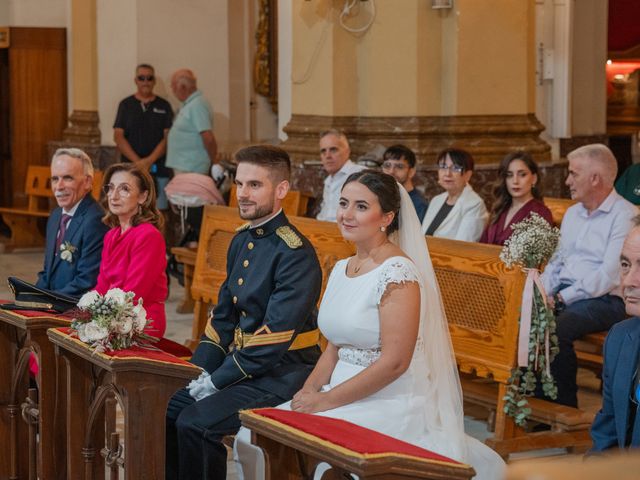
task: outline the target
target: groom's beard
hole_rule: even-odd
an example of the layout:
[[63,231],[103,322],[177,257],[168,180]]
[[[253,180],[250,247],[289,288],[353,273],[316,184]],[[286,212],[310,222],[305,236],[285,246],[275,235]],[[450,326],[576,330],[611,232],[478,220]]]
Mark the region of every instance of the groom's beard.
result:
[[[238,208],[240,217],[245,220],[252,220],[261,218],[265,217],[269,215],[273,212],[274,204],[273,200],[268,204],[259,206],[253,203],[243,204],[239,202]],[[244,213],[241,207],[248,207]]]

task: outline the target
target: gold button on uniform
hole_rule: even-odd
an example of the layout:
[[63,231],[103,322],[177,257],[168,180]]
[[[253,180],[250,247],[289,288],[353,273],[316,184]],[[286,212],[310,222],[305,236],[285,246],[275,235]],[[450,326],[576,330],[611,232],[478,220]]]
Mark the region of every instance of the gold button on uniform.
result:
[[234,304],[236,304],[238,300],[237,296],[234,296],[232,300]]
[[249,262],[248,260],[244,260],[243,262],[243,266],[246,268],[247,266],[248,268]]
[[253,242],[249,242],[247,246],[248,249],[251,250],[255,247],[254,246]]
[[243,278],[239,278],[237,282],[239,286],[243,285],[244,281]]
[[261,228],[257,228],[256,230],[256,234],[260,236],[264,235],[264,230]]

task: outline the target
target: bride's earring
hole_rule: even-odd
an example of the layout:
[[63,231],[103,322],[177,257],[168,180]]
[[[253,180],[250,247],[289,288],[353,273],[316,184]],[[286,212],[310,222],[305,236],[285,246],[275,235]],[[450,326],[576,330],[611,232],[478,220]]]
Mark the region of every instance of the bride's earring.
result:
[[386,231],[386,227],[385,226],[381,226],[380,229],[381,232],[385,232]]

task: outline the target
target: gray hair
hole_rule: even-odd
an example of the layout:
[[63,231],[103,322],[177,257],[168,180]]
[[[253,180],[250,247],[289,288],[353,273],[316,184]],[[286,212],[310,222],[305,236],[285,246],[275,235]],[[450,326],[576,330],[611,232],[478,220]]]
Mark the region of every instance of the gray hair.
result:
[[613,187],[618,169],[617,160],[611,151],[605,144],[593,144],[585,145],[574,150],[567,155],[568,160],[579,158],[584,158],[589,160],[589,169],[595,171],[600,175],[607,186]]
[[342,140],[348,145],[349,145],[349,141],[346,135],[343,131],[339,129],[338,129],[333,128],[322,131],[319,136],[319,140],[320,140],[326,136],[331,135],[332,135]]
[[193,89],[197,88],[197,80],[195,74],[191,70],[187,69],[182,69],[175,72],[172,80],[174,81],[177,86],[183,86],[188,88]]
[[92,162],[90,158],[83,150],[76,148],[60,148],[55,151],[51,162],[52,164],[57,157],[64,155],[80,160],[82,162],[84,174],[93,178],[94,176],[94,170]]

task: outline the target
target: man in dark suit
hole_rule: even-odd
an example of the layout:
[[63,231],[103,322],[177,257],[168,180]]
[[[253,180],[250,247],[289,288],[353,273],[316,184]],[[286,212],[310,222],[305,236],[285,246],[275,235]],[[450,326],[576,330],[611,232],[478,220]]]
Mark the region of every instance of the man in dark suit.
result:
[[227,258],[227,277],[220,289],[218,299],[192,361],[204,370],[203,374],[171,399],[167,413],[166,480],[211,479],[225,479],[227,455],[222,439],[225,435],[236,433],[240,427],[238,411],[243,409],[276,406],[289,400],[302,386],[319,357],[316,303],[319,297],[321,285],[321,270],[314,248],[290,223],[282,211],[281,204],[289,189],[290,162],[288,154],[276,146],[254,146],[240,150],[236,155],[237,164],[236,184],[240,217],[250,222],[239,229],[229,247]]
[[614,325],[607,336],[604,349],[603,388],[603,405],[594,420],[591,430],[593,445],[591,452],[600,452],[614,448],[640,448],[640,371],[639,367],[640,355],[640,215],[633,220],[634,225],[625,240],[620,259],[621,269],[621,281],[626,312],[633,317]]
[[51,186],[59,207],[54,210],[48,219],[47,226],[44,268],[38,275],[36,286],[72,296],[80,296],[95,287],[98,275],[104,236],[108,228],[101,220],[104,212],[91,195],[93,180],[93,168],[91,160],[84,151],[74,148],[64,148],[56,150],[51,163]]

